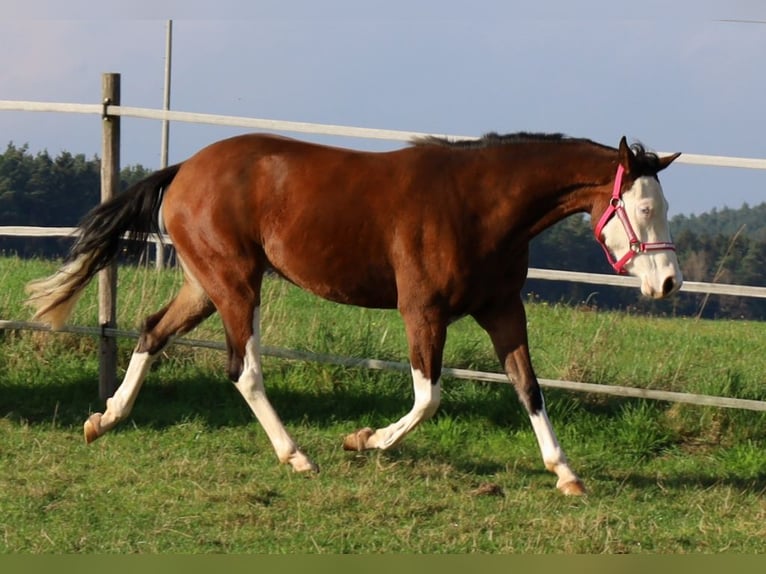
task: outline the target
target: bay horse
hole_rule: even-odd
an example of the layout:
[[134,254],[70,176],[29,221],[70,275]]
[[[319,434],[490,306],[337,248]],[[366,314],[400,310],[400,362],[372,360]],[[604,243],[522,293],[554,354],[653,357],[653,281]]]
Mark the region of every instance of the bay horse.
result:
[[531,361],[521,291],[527,275],[530,240],[544,229],[575,212],[589,212],[594,231],[615,271],[640,277],[644,296],[663,298],[680,289],[682,277],[667,223],[667,205],[657,174],[681,154],[660,157],[622,138],[617,148],[557,134],[492,134],[475,140],[419,139],[401,149],[388,152],[361,152],[264,134],[243,135],[213,143],[182,163],[157,171],[125,192],[91,210],[81,221],[80,234],[60,269],[50,277],[30,283],[27,289],[37,317],[55,329],[63,326],[80,294],[96,273],[116,259],[124,234],[135,240],[127,245],[143,246],[149,233],[160,232],[159,215],[175,247],[185,280],[169,304],[147,318],[121,384],[106,404],[105,413],[93,413],[83,425],[88,444],[128,416],[153,360],[172,338],[187,333],[216,310],[222,316],[228,352],[228,374],[267,434],[279,460],[297,471],[317,471],[317,466],[294,442],[265,394],[261,364],[260,345],[261,282],[267,269],[326,300],[365,307],[398,309],[406,329],[415,403],[405,417],[381,429],[362,428],[343,439],[347,450],[390,449],[437,410],[440,400],[442,355],[449,323],[470,315],[487,331],[501,364],[528,413],[546,468],[557,475],[557,488],[566,495],[583,494],[584,485],[570,467],[552,427]]

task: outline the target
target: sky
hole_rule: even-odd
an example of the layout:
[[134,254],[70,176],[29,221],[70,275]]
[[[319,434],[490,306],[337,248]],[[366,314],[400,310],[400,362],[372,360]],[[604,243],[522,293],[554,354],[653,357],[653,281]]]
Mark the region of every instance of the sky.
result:
[[[504,0],[379,1],[235,0],[118,3],[4,0],[0,31],[0,100],[99,103],[102,72],[120,72],[124,106],[162,107],[167,19],[173,19],[171,106],[173,110],[423,132],[476,136],[489,132],[540,131],[559,132],[616,146],[622,134],[655,150],[766,159],[766,3],[761,0],[616,2],[603,0],[539,0],[535,3]],[[766,202],[766,171],[689,165],[678,162],[660,176],[673,214],[687,215]],[[27,144],[32,152],[101,154],[99,116],[0,111],[0,146]],[[161,126],[157,120],[122,119],[122,164],[159,168]],[[170,127],[169,162],[184,160],[209,143],[249,130],[175,123]],[[284,133],[317,142],[373,150],[395,149],[403,143]]]

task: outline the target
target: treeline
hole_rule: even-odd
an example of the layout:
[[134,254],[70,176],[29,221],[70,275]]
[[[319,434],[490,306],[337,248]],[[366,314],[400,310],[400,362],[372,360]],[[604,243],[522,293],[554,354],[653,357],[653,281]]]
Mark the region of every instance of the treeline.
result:
[[[32,155],[26,146],[15,146],[12,142],[0,156],[0,225],[75,226],[89,208],[98,203],[100,194],[100,159],[63,152],[52,158],[46,151]],[[716,210],[697,216],[676,216],[670,222],[685,280],[766,286],[766,203],[754,207]],[[637,290],[613,287],[554,281],[529,280],[524,292],[529,298],[606,309],[622,309],[634,312],[673,315],[699,315],[710,318],[737,318],[766,319],[766,301],[753,298],[697,295],[682,293],[667,301],[656,302],[643,299]],[[589,221],[583,216],[573,216],[547,230],[533,240],[531,247],[531,265],[535,267],[612,274],[599,244],[594,241]],[[0,237],[0,253],[13,253],[25,257],[63,257],[70,244],[70,239]],[[123,190],[152,171],[140,166],[132,166],[122,170],[120,178]]]
[[[764,237],[766,218],[752,220],[750,227],[745,224],[732,226],[733,232],[720,231],[723,225],[712,213],[694,218],[678,216],[671,219],[670,226],[685,281],[709,282],[759,286],[766,286],[766,241]],[[679,315],[718,318],[766,319],[766,300],[747,297],[723,296],[707,296],[699,294],[681,293],[667,300],[653,301],[641,297],[636,290],[615,287],[563,282],[528,280],[525,293],[531,298],[609,309],[621,309],[638,312],[675,316]],[[532,241],[529,265],[535,267],[597,273],[612,273],[601,248],[594,240],[590,223],[585,216],[573,216],[547,230]],[[750,221],[749,215],[754,209],[766,214],[766,203],[752,209],[746,206],[739,210],[723,209],[727,221],[732,221],[731,214],[735,212],[743,214],[742,221]]]
[[751,238],[759,240],[766,240],[766,202],[753,207],[745,204],[740,209],[724,208],[720,210],[715,208],[709,212],[698,215],[685,216],[680,215],[673,218],[673,231],[677,234],[688,231],[701,235],[722,235],[726,237],[731,237],[739,233],[744,233]]
[[[98,157],[88,159],[82,154],[75,155],[64,151],[52,158],[46,150],[33,156],[26,145],[18,147],[11,142],[0,156],[0,226],[38,226],[73,227],[77,225],[84,214],[100,201],[100,161]],[[58,257],[64,255],[71,240],[54,238],[0,237],[0,253],[14,253],[24,257]],[[133,166],[121,170],[120,185],[123,190],[152,172],[140,166]]]

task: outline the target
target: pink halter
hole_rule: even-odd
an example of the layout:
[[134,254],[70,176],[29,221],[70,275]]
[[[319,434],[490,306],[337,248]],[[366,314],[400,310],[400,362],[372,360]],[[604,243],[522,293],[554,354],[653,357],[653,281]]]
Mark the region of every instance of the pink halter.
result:
[[[596,239],[601,245],[612,268],[619,274],[627,274],[625,267],[630,260],[637,254],[650,251],[667,250],[676,250],[673,242],[653,242],[645,243],[640,241],[635,233],[625,210],[621,192],[624,169],[619,163],[616,174],[614,186],[609,205],[599,220],[595,230]],[[630,247],[626,254],[618,260],[611,254],[602,237],[602,230],[615,214],[618,216],[628,237]]]

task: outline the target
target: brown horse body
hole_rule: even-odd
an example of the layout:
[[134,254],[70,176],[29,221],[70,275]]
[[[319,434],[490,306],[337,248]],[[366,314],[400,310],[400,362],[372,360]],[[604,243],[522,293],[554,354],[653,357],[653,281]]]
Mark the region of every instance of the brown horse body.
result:
[[[520,294],[527,274],[529,241],[540,231],[574,212],[589,212],[594,223],[610,204],[617,166],[624,166],[620,192],[637,196],[635,213],[627,216],[643,242],[668,241],[666,207],[655,175],[677,156],[661,159],[622,143],[618,149],[560,136],[516,134],[460,143],[427,138],[397,152],[369,153],[328,147],[275,136],[247,135],[217,142],[178,166],[158,172],[110,204],[95,208],[82,223],[83,233],[62,272],[31,287],[39,318],[62,325],[80,291],[98,269],[115,257],[117,238],[127,231],[149,232],[156,228],[160,188],[166,187],[161,214],[185,271],[185,282],[175,299],[147,320],[122,385],[107,403],[106,413],[92,415],[85,424],[86,439],[92,441],[128,415],[151,361],[173,336],[184,334],[216,310],[222,315],[229,351],[229,374],[272,440],[279,459],[302,471],[316,468],[287,433],[264,393],[259,354],[260,288],[264,273],[270,269],[310,292],[338,303],[399,310],[406,328],[415,394],[413,410],[385,429],[363,429],[345,438],[348,449],[388,448],[435,411],[439,403],[442,354],[449,322],[470,314],[488,332],[501,363],[532,420],[546,467],[559,476],[558,487],[567,494],[583,492],[555,438],[529,357],[525,315]],[[657,298],[679,289],[681,279],[674,253],[664,250],[637,254],[625,269],[643,277],[642,291]],[[616,219],[603,230],[605,244],[617,257],[630,248]],[[650,218],[642,222],[640,198],[647,189],[653,193]]]

